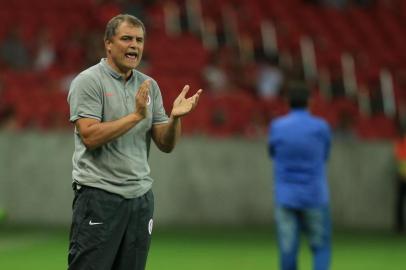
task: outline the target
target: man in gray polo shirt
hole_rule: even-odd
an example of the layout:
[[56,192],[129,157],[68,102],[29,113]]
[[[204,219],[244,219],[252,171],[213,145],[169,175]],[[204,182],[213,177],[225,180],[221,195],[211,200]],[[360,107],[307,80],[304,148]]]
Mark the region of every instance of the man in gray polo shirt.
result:
[[198,90],[193,96],[185,98],[190,86],[185,86],[174,102],[169,118],[165,112],[159,87],[153,79],[134,69],[139,65],[144,48],[145,28],[140,20],[130,15],[118,15],[110,20],[106,27],[104,40],[107,57],[98,64],[80,73],[73,81],[70,88],[68,99],[70,107],[70,121],[75,124],[74,138],[76,143],[73,158],[73,185],[75,192],[68,261],[70,270],[96,269],[100,270],[107,269],[122,270],[126,269],[137,270],[145,269],[153,223],[152,219],[154,204],[148,157],[151,138],[162,152],[172,152],[180,133],[180,117],[186,115],[196,106],[202,90]]

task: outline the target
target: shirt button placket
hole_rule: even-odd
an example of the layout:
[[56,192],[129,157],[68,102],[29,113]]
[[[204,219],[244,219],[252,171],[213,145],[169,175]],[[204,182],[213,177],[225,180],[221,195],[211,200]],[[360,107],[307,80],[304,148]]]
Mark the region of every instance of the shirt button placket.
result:
[[125,83],[124,87],[124,91],[126,100],[125,101],[127,112],[130,113],[131,109],[131,102],[130,97],[131,99],[129,92],[127,91],[128,89],[127,85]]

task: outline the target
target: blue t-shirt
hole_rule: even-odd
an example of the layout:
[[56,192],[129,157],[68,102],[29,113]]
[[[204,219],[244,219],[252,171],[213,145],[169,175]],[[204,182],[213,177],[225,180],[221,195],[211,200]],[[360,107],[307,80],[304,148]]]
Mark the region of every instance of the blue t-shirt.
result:
[[325,165],[329,155],[331,142],[331,133],[330,128],[326,121],[318,117],[313,116],[306,110],[295,109],[286,115],[275,119],[270,125],[268,141],[270,154],[273,161],[274,172],[275,200],[276,205],[285,207],[300,208],[318,207],[327,205],[329,201],[329,196]]

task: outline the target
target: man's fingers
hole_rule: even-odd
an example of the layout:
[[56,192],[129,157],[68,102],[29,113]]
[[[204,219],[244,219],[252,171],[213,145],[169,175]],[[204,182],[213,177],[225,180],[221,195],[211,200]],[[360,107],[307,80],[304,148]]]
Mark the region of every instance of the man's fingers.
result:
[[194,96],[194,103],[197,103],[199,99],[200,95],[201,94],[203,90],[201,89],[199,89]]
[[137,96],[139,96],[146,100],[148,96],[149,92],[150,85],[151,81],[152,80],[148,79],[144,81],[143,81],[138,90]]
[[141,86],[145,86],[149,87],[151,80],[152,79],[147,79],[144,81],[143,82],[141,85]]
[[200,95],[203,91],[202,89],[199,89],[194,96],[194,101],[193,99],[194,105],[196,105],[199,99]]
[[182,90],[181,94],[179,94],[183,97],[185,97],[190,88],[190,86],[189,85],[185,85],[183,89]]
[[144,94],[145,93],[149,91],[150,84],[151,80],[149,79],[148,79],[144,81],[141,85],[139,90]]
[[201,92],[202,94],[202,89],[200,89],[191,97],[190,98],[190,99],[192,107],[193,108],[197,105]]
[[200,94],[204,91],[202,89],[199,89],[196,93],[196,94],[199,98]]

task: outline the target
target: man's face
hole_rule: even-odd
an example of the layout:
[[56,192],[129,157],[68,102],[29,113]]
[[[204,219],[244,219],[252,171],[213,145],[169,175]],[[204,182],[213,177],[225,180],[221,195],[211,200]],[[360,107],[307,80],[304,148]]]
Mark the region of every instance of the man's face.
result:
[[132,69],[136,68],[139,64],[141,60],[144,47],[144,32],[142,27],[135,26],[130,24],[126,22],[122,22],[116,30],[116,34],[109,40],[105,41],[105,45],[107,53],[107,58],[109,63],[113,68],[115,70],[122,74],[129,75]]

